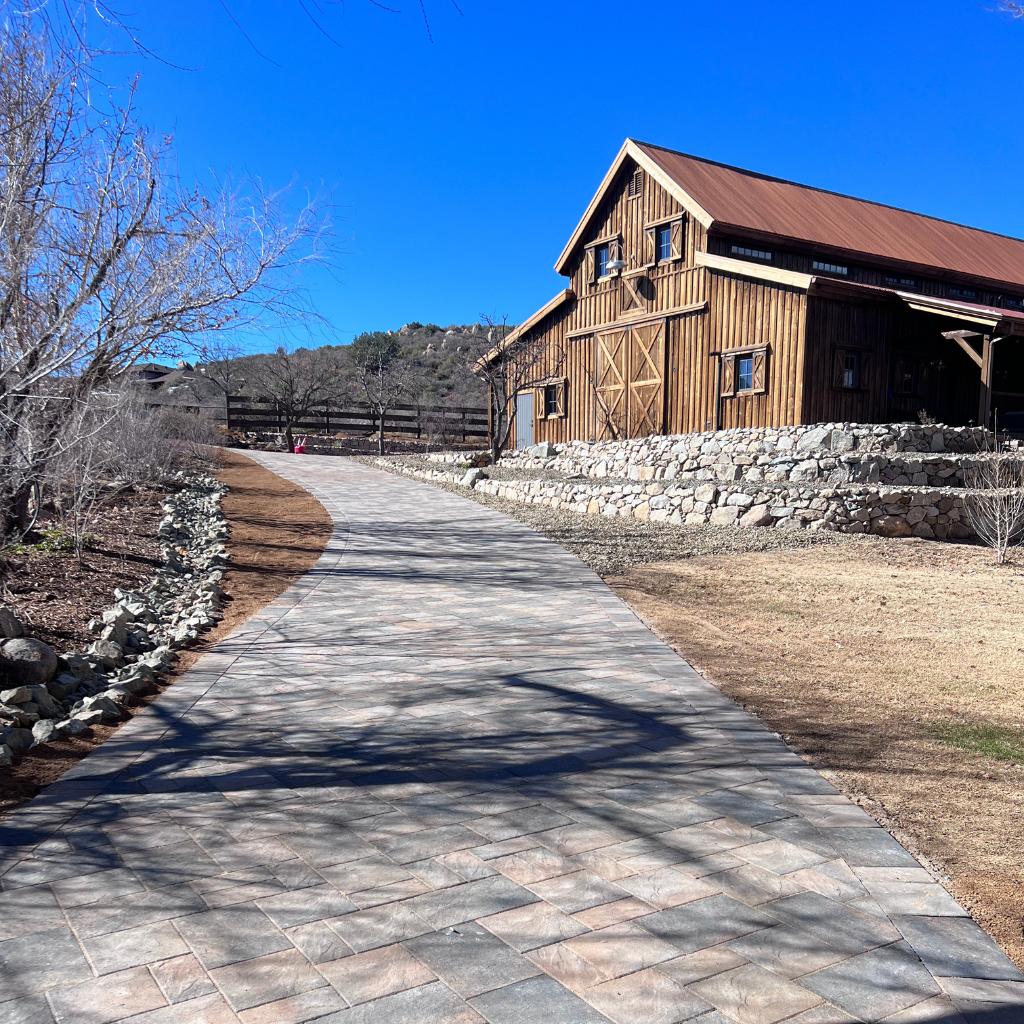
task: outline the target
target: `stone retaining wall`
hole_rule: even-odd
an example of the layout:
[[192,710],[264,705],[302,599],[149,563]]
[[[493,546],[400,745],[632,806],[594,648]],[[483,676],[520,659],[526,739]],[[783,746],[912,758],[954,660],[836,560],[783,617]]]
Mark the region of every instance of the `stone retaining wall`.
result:
[[[843,465],[851,466],[854,480],[907,483],[923,473],[929,478],[917,482],[938,485],[946,479],[940,473],[952,454],[976,453],[991,447],[991,434],[980,428],[909,424],[832,424],[766,429],[743,429],[598,442],[575,442],[506,453],[502,460],[522,468],[549,468],[569,476],[580,475],[597,478],[656,479],[701,478],[695,475],[719,465],[725,469],[704,474],[711,479],[737,479],[796,480],[823,479]],[[761,477],[757,476],[758,467],[772,467]],[[732,478],[726,470],[740,469]],[[909,457],[906,453],[920,454],[920,459]]]
[[910,536],[941,539],[962,539],[974,536],[964,512],[964,491],[951,488],[864,486],[825,487],[782,484],[645,482],[599,483],[587,480],[495,480],[473,471],[465,475],[441,469],[426,469],[381,458],[379,466],[422,479],[464,484],[485,493],[514,501],[604,516],[625,516],[645,521],[751,527],[809,528],[855,534],[871,533],[889,537]]

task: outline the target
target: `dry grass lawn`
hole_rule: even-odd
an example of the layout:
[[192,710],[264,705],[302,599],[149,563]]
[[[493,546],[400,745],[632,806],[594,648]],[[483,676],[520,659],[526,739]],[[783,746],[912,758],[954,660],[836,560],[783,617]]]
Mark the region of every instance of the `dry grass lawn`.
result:
[[792,550],[709,556],[633,569],[610,582],[643,617],[724,691],[758,714],[942,874],[953,892],[1019,965],[1024,966],[1024,558],[1018,552],[1016,565],[997,567],[985,549],[920,541],[888,542],[865,538],[863,543]]

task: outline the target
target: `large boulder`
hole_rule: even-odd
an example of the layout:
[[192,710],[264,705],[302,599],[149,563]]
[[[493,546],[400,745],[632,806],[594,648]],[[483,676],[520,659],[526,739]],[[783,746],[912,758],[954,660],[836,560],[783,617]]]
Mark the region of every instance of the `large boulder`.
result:
[[34,638],[23,637],[8,639],[0,646],[0,662],[11,678],[29,685],[44,685],[55,676],[58,666],[58,658],[56,652],[48,645]]
[[758,528],[772,525],[774,519],[769,512],[769,507],[765,504],[751,506],[741,517],[739,521],[739,525],[746,528]]
[[903,516],[887,515],[874,520],[871,527],[872,532],[881,536],[893,538],[908,537],[912,535],[913,531],[912,527]]
[[4,605],[0,605],[0,639],[7,639],[20,638],[26,636],[26,631],[24,626],[20,620],[11,609]]
[[548,442],[541,442],[528,447],[525,451],[528,455],[539,458],[553,458],[557,453],[554,445]]

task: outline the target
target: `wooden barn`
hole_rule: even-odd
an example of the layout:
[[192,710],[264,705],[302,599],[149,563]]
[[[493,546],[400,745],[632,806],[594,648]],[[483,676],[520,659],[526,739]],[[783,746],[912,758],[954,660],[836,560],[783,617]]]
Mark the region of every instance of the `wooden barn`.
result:
[[985,422],[1024,432],[1024,241],[759,174],[627,139],[562,251],[555,269],[570,280],[566,288],[513,331],[485,359],[508,364],[515,404],[513,443],[593,439],[830,421],[886,422],[930,417],[953,424]]

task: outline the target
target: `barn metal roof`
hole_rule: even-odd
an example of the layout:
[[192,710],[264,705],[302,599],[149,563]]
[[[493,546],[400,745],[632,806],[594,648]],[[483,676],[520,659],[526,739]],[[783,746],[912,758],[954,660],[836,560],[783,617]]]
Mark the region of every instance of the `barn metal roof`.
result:
[[807,242],[843,251],[1005,283],[1024,285],[1024,240],[954,223],[941,219],[744,170],[631,139],[631,144],[702,208],[718,230],[733,228],[762,235]]

